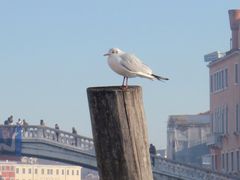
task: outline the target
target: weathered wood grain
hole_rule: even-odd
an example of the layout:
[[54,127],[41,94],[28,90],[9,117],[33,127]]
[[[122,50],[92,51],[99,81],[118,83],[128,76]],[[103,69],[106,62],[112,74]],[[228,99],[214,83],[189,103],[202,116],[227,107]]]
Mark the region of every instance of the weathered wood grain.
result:
[[88,98],[91,118],[93,137],[95,146],[100,178],[103,180],[153,180],[149,152],[149,148],[146,123],[145,118],[143,104],[141,87],[137,86],[131,86],[126,90],[124,90],[120,87],[93,87],[87,89]]

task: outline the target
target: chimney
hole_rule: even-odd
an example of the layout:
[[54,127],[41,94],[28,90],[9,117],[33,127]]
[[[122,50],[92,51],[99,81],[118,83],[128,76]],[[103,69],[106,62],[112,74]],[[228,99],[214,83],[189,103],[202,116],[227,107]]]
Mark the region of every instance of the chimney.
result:
[[228,11],[229,15],[230,22],[230,26],[232,33],[232,45],[231,49],[232,51],[240,49],[240,35],[239,31],[240,27],[239,28],[240,22],[240,9],[233,9],[235,10],[230,10]]

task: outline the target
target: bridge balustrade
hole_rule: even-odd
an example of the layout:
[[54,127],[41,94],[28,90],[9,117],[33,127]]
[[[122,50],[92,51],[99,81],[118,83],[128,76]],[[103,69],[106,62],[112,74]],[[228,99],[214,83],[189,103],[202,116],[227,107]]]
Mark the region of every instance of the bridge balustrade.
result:
[[[22,138],[25,139],[39,139],[43,140],[50,141],[61,144],[62,145],[72,146],[72,147],[86,151],[89,153],[95,154],[93,139],[75,134],[70,133],[45,126],[37,126],[29,125],[27,126],[22,126]],[[15,125],[13,126],[9,126],[3,125],[5,126],[0,125],[0,127],[16,127]]]
[[85,151],[89,151],[93,153],[94,155],[94,147],[93,140],[90,138],[89,138],[75,134],[70,133],[52,128],[51,128],[44,126],[25,126],[24,128],[23,126],[23,131],[22,136],[23,134],[23,138],[37,138],[44,139],[49,141],[53,141],[57,143],[59,143],[70,146],[74,146],[74,148],[78,148]]
[[216,180],[224,180],[235,179],[234,177],[219,173],[206,169],[198,167],[195,167],[191,165],[183,164],[173,161],[160,157],[155,156],[155,164],[153,168],[153,173],[160,174],[164,173],[170,176],[174,176],[178,178],[186,179],[203,180],[209,180],[207,179]]

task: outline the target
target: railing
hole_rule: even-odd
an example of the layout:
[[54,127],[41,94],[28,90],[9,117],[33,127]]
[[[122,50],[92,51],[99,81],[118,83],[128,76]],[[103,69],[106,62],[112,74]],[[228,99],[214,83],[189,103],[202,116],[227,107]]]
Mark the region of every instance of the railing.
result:
[[[95,154],[93,139],[75,134],[70,133],[52,128],[51,128],[44,126],[35,126],[29,125],[27,126],[22,126],[22,138],[23,140],[34,139],[39,139],[53,142],[58,143],[62,145],[70,146],[81,150],[89,152],[87,153]],[[17,126],[12,126],[0,125],[0,128],[7,127],[15,127]]]
[[231,176],[225,174],[217,173],[213,171],[206,169],[198,167],[195,167],[191,165],[188,165],[169,160],[164,158],[155,156],[155,164],[153,167],[153,173],[158,174],[164,174],[182,179],[193,180],[225,180],[240,179],[240,178]]

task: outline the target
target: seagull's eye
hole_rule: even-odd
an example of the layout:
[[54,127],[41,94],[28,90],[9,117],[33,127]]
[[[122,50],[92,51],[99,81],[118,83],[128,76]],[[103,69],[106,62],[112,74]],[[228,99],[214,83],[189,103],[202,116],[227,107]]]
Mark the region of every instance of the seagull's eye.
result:
[[114,52],[116,51],[112,50],[112,54],[116,53]]

